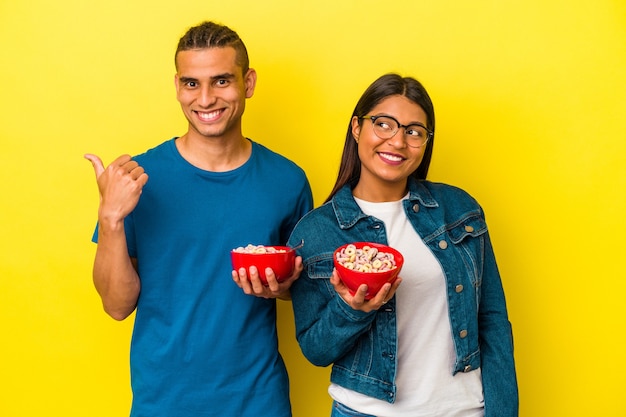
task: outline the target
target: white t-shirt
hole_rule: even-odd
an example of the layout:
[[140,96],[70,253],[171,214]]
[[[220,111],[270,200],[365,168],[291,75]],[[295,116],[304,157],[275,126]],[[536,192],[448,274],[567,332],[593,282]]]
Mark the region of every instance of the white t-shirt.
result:
[[329,387],[329,393],[333,399],[357,411],[381,417],[421,417],[425,416],[450,417],[482,417],[484,412],[481,375],[480,370],[452,375],[455,358],[455,353],[449,318],[445,277],[439,262],[412,227],[404,212],[402,201],[375,203],[355,199],[363,212],[382,220],[386,227],[388,243],[403,254],[405,262],[400,274],[403,280],[395,295],[398,337],[398,363],[396,379],[397,391],[396,400],[393,404],[367,396],[334,384]]

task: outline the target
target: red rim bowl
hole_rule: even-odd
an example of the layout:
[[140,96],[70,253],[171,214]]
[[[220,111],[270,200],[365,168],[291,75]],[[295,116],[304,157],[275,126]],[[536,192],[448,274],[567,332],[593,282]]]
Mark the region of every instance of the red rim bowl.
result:
[[[396,279],[404,263],[404,259],[401,253],[395,249],[386,245],[370,242],[355,242],[343,245],[336,249],[333,255],[333,262],[339,276],[348,289],[353,296],[360,285],[365,284],[368,286],[368,291],[364,299],[369,300],[375,296],[385,283],[389,282],[393,283]],[[338,261],[337,254],[351,244],[355,245],[357,249],[361,249],[365,246],[369,246],[375,248],[380,252],[392,254],[396,265],[395,269],[381,272],[363,272],[347,268]]]
[[249,253],[239,252],[232,250],[230,254],[233,270],[238,270],[243,267],[248,271],[248,280],[249,278],[249,267],[256,266],[258,270],[260,279],[264,285],[268,285],[265,270],[268,267],[272,269],[276,277],[278,282],[282,282],[291,276],[295,266],[295,260],[296,254],[294,250],[287,246],[265,246],[268,248],[274,248],[277,250],[283,250],[286,252],[266,253]]

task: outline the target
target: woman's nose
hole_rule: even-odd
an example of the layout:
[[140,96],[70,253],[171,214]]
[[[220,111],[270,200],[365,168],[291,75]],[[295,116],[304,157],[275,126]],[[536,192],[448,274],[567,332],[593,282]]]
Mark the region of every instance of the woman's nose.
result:
[[406,147],[405,132],[405,130],[401,127],[397,129],[397,130],[392,137],[386,140],[391,143],[394,147],[398,148],[402,148]]

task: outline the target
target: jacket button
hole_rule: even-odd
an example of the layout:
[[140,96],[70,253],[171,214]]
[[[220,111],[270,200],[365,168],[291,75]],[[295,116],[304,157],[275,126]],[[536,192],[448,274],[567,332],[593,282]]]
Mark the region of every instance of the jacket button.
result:
[[412,209],[416,214],[419,210],[419,204],[415,204],[412,207]]
[[444,240],[440,240],[438,244],[439,248],[444,250],[448,247],[448,243]]
[[474,228],[472,226],[468,225],[465,226],[465,231],[469,233],[473,232],[474,230]]
[[472,366],[470,365],[466,365],[463,370],[463,372],[465,372],[466,373],[471,371],[472,370]]
[[455,286],[455,292],[458,293],[462,292],[464,288],[463,285],[460,284]]
[[462,338],[465,338],[467,335],[468,334],[467,330],[464,329],[459,332],[459,336]]

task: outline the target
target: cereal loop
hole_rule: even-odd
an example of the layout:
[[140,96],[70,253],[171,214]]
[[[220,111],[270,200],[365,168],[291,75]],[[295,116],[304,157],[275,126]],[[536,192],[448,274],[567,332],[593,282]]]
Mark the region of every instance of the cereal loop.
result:
[[257,254],[261,254],[282,253],[288,252],[283,249],[277,249],[274,247],[269,246],[257,245],[248,244],[247,246],[243,247],[238,247],[232,251],[240,253]]
[[362,272],[384,272],[397,268],[393,254],[378,251],[378,249],[366,245],[358,250],[354,244],[350,244],[337,253],[337,261],[345,268]]

